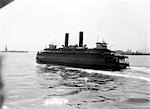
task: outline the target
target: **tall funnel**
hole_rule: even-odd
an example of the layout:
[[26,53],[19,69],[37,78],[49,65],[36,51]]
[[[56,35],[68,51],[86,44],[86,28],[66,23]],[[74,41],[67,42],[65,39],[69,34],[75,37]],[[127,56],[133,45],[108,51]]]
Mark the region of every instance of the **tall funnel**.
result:
[[65,47],[69,47],[68,46],[69,34],[70,33],[66,33],[65,36]]
[[83,31],[79,32],[79,47],[83,47],[83,32],[81,32]]

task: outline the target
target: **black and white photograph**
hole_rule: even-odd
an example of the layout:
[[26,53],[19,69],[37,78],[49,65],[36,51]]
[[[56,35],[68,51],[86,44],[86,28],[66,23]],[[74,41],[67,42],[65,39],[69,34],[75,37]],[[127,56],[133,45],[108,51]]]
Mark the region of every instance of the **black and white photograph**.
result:
[[0,109],[150,109],[150,0],[0,0]]

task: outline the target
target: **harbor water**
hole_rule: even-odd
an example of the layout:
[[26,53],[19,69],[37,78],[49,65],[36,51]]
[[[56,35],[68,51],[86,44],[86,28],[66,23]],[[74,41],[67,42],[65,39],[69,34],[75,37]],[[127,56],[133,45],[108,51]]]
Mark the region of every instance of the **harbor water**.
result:
[[150,56],[129,56],[130,68],[125,70],[119,71],[112,71],[94,70],[88,69],[74,68],[62,66],[51,65],[37,64],[35,58],[37,53],[2,53],[3,57],[2,76],[3,74],[4,87],[5,99],[3,109],[150,109]]

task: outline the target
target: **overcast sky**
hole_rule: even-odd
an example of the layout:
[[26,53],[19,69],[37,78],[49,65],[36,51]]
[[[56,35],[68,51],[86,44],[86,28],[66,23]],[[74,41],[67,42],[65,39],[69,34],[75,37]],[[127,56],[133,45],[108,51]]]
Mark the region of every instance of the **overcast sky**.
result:
[[69,34],[69,44],[78,44],[79,35],[79,31],[84,31],[84,44],[87,44],[88,47],[94,47],[97,40],[101,41],[103,38],[107,42],[110,49],[121,49],[125,50],[128,49],[137,50],[146,49],[150,48],[150,4],[149,0],[16,0],[0,10],[0,50],[4,50],[5,45],[7,45],[9,50],[40,50],[52,42],[60,46],[64,44],[64,38],[67,31]]

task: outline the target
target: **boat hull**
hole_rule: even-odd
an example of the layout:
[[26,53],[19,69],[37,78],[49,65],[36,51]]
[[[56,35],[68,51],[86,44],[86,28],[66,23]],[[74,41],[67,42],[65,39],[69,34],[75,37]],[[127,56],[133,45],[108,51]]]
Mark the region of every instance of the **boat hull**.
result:
[[56,53],[43,53],[41,54],[37,54],[37,55],[36,59],[38,63],[46,64],[50,64],[61,65],[73,67],[82,68],[94,69],[109,70],[118,70],[125,69],[128,65],[123,63],[109,62],[104,61],[106,60],[105,57],[101,56],[98,54],[85,54],[75,53],[69,54],[65,53],[67,54],[62,53],[64,54]]

